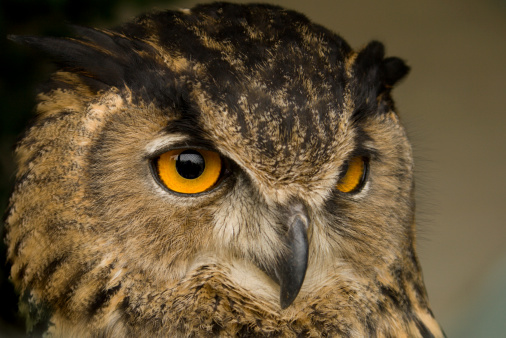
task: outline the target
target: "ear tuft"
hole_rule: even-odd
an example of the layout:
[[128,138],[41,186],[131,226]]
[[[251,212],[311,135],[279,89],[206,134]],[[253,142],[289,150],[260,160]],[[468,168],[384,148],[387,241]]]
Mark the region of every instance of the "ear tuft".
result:
[[161,77],[164,69],[159,69],[160,65],[156,60],[156,53],[151,46],[141,41],[130,39],[121,34],[109,31],[76,26],[72,26],[78,38],[58,37],[43,37],[9,35],[9,40],[35,48],[51,56],[57,65],[68,71],[78,74],[91,83],[98,90],[108,87],[115,87],[120,88],[126,85],[130,87],[141,86],[152,89],[152,82]]
[[355,72],[359,86],[362,86],[362,90],[369,92],[365,96],[377,96],[384,92],[388,91],[409,72],[409,68],[404,61],[396,57],[392,57],[384,58],[384,45],[377,41],[371,41],[364,49],[359,52],[354,65]]
[[366,72],[371,70],[372,68],[377,66],[383,59],[384,55],[384,48],[383,44],[377,41],[372,41],[362,50],[361,50],[357,57],[356,62],[356,68]]
[[404,61],[399,58],[395,57],[391,57],[384,59],[381,65],[381,73],[382,82],[388,87],[392,87],[400,80],[406,76],[410,69],[405,63]]
[[355,98],[355,104],[356,110],[354,114],[357,119],[373,112],[383,112],[393,108],[393,102],[389,94],[395,84],[405,76],[409,72],[409,68],[404,61],[396,57],[384,57],[385,52],[383,44],[376,41],[372,41],[363,49],[358,54],[355,60],[353,67]]
[[57,65],[65,71],[77,74],[92,89],[98,92],[113,87],[121,89],[127,87],[131,93],[136,93],[136,98],[140,98],[146,102],[164,102],[169,91],[166,87],[171,83],[173,76],[161,60],[157,51],[150,45],[142,40],[130,38],[118,32],[77,26],[72,26],[77,37],[72,38],[64,37],[40,37],[11,35],[7,37],[12,41],[32,47],[41,51],[52,57]]
[[16,36],[8,36],[12,41],[35,48],[51,56],[59,66],[92,78],[110,86],[120,86],[124,80],[124,69],[121,58],[125,53],[116,54],[121,57],[112,56],[95,44],[91,44],[79,39],[54,37]]

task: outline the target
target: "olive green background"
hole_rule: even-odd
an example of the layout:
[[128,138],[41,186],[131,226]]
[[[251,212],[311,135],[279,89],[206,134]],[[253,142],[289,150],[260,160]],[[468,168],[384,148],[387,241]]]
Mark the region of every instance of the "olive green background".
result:
[[[502,0],[429,0],[417,2],[396,0],[379,1],[367,0],[351,1],[317,0],[279,1],[269,2],[303,12],[311,19],[340,34],[356,49],[373,39],[384,42],[388,55],[404,58],[413,69],[408,78],[395,89],[394,95],[401,118],[414,145],[417,181],[418,250],[433,311],[449,337],[502,337],[506,334],[506,124],[506,1]],[[176,9],[207,1],[89,1],[75,0],[15,1],[11,0],[0,3],[0,99],[0,197],[1,209],[5,209],[13,175],[12,148],[17,136],[31,116],[36,83],[44,81],[53,67],[44,56],[15,45],[3,38],[7,34],[65,34],[65,22],[104,27],[123,21],[153,7]],[[15,297],[3,271],[2,276],[0,310],[0,337],[18,334],[19,321],[15,316]],[[5,256],[3,247],[0,259]]]

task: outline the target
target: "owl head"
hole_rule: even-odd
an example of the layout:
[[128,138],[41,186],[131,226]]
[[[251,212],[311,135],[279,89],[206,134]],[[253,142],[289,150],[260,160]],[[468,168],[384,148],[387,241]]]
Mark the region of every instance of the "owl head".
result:
[[401,58],[385,57],[382,43],[374,42],[355,52],[342,38],[295,12],[272,6],[217,3],[186,10],[148,13],[112,30],[75,27],[76,38],[20,37],[11,38],[49,53],[60,67],[38,94],[37,117],[16,148],[18,171],[6,223],[11,277],[22,298],[21,308],[31,321],[48,324],[47,331],[53,335],[126,336],[177,335],[352,335],[442,335],[429,307],[415,248],[413,162],[410,144],[395,112],[390,90],[409,70]]

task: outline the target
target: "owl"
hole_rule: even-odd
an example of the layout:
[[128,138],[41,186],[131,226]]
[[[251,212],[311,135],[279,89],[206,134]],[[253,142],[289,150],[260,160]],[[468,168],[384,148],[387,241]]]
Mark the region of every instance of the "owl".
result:
[[151,12],[113,29],[75,28],[76,38],[11,36],[12,40],[35,47],[53,56],[59,67],[38,95],[37,116],[16,147],[17,176],[6,217],[6,240],[12,280],[20,296],[20,310],[27,318],[28,329],[58,337],[251,336],[284,337],[440,337],[444,334],[431,312],[415,247],[415,212],[412,150],[395,110],[390,90],[410,69],[397,57],[385,57],[383,45],[375,40],[356,52],[340,37],[296,12],[270,5],[213,3],[179,11]]

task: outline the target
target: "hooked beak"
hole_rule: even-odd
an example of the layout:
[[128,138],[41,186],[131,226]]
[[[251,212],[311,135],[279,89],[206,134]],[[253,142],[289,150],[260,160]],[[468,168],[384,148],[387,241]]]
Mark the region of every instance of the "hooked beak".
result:
[[267,269],[267,274],[280,285],[280,304],[282,309],[285,309],[292,304],[299,292],[304,280],[307,268],[308,258],[308,244],[307,231],[309,223],[306,210],[302,205],[298,204],[291,208],[288,219],[288,229],[285,236],[285,242],[287,249],[279,258],[277,266],[272,269]]

